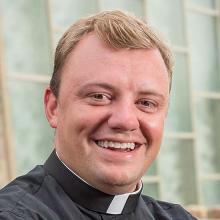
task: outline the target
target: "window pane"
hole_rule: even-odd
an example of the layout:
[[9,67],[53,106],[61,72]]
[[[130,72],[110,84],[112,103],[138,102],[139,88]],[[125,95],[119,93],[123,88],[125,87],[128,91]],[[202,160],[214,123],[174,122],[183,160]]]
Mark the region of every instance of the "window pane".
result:
[[2,124],[3,118],[3,113],[2,109],[3,109],[2,97],[0,95],[0,123],[1,121],[0,126],[0,149],[3,148],[3,122]]
[[220,203],[220,181],[210,181],[206,180],[208,181],[204,181],[202,185],[202,202],[206,205],[216,205]]
[[188,71],[187,66],[186,55],[182,54],[176,54],[175,59],[175,65],[173,75],[173,81],[172,85],[170,103],[167,121],[166,122],[166,131],[170,131],[179,132],[177,131],[186,132],[190,132],[191,130],[191,121],[190,106],[190,102],[189,97],[190,99],[189,88],[189,83],[187,71]]
[[43,91],[45,86],[38,84],[27,82],[9,82],[8,85],[10,95],[12,118],[12,124],[14,140],[13,140],[15,147],[16,156],[17,174],[21,174],[31,169],[35,165],[43,162],[49,154],[51,150],[53,145],[52,140],[52,129],[50,129],[48,124],[44,115],[43,102]]
[[217,0],[189,0],[190,3],[200,6],[211,8],[215,8],[215,1]]
[[45,8],[45,1],[43,0],[15,1],[17,0],[4,0],[4,25],[4,35],[6,46],[6,60],[7,69],[11,72],[16,71],[14,72],[32,73],[49,74],[51,69],[51,59],[50,52],[51,48],[48,30],[48,23],[47,14]]
[[196,129],[198,149],[199,153],[200,163],[201,167],[200,168],[202,173],[207,174],[219,172],[220,174],[220,162],[219,157],[220,153],[220,138],[219,134],[220,130],[220,101],[205,99],[199,98],[201,99],[197,99],[196,108],[197,117],[196,118]]
[[1,96],[0,99],[0,188],[4,185],[5,185],[7,179],[8,181],[7,170],[6,164],[5,151],[5,146],[6,148],[4,141],[4,139],[3,134],[4,136],[3,129],[3,125],[2,120],[3,120],[2,116],[3,117],[2,107]]
[[55,55],[55,50],[60,39],[64,33],[65,32],[59,32],[61,31],[57,32],[54,32],[53,35],[53,52]]
[[143,188],[144,186],[143,190],[143,194],[150,196],[156,199],[159,199],[159,188],[158,183],[144,183]]
[[147,12],[149,23],[154,26],[168,39],[174,44],[177,45],[185,45],[184,31],[183,22],[183,16],[182,1],[180,0],[149,0],[147,1],[148,5],[148,12]]
[[71,0],[61,0],[63,1],[57,0],[51,0],[51,4],[52,12],[53,23],[60,26],[67,27],[69,26],[75,21],[81,17],[84,16],[94,13],[98,10],[97,5],[97,0]]
[[143,1],[141,0],[135,0],[137,1],[131,0],[125,0],[115,1],[103,0],[101,1],[102,5],[102,9],[105,10],[112,10],[119,9],[131,12],[137,16],[143,17],[144,12],[143,9]]
[[[195,175],[194,158],[194,154],[192,145],[193,145],[192,141],[186,140],[180,140],[176,139],[173,140],[165,139],[161,151],[159,159],[158,159],[160,167],[160,171],[162,179],[162,186],[164,198],[163,199],[168,201],[175,202],[183,204],[196,204],[196,190]],[[187,184],[185,183],[187,179]]]
[[207,16],[201,14],[189,13],[189,33],[190,47],[192,54],[192,69],[193,85],[196,90],[215,91],[220,91],[220,81],[219,77],[220,77],[219,71],[218,60],[218,48],[217,29],[216,31],[217,24],[216,18]]

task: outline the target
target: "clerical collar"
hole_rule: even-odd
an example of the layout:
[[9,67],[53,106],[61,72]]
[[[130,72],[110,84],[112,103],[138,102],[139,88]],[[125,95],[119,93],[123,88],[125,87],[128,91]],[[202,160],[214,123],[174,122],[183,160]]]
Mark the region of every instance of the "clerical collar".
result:
[[44,166],[48,173],[55,178],[58,183],[60,184],[63,189],[72,200],[81,206],[93,211],[110,214],[125,214],[133,212],[136,207],[139,198],[142,190],[142,186],[136,191],[132,193],[128,193],[119,195],[110,195],[100,191],[96,189],[87,183],[73,172],[61,161],[59,159],[54,150],[45,163]]

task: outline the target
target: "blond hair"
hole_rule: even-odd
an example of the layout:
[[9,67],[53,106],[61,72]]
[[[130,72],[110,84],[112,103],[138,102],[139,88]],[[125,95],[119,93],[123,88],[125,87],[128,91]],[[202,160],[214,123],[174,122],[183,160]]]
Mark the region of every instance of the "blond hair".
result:
[[131,15],[117,10],[115,11],[105,11],[79,20],[71,26],[64,34],[60,40],[56,49],[55,56],[54,65],[54,69],[52,77],[50,83],[50,87],[55,96],[58,96],[59,92],[59,87],[61,78],[60,73],[62,68],[69,53],[73,50],[77,43],[81,40],[83,36],[91,32],[95,32],[100,39],[106,43],[110,47],[118,49],[122,48],[139,49],[144,49],[142,48],[150,49],[157,48],[160,52],[166,66],[169,75],[170,81],[170,86],[171,88],[172,74],[172,68],[173,64],[172,59],[172,54],[170,50],[166,44],[162,41],[146,23]]

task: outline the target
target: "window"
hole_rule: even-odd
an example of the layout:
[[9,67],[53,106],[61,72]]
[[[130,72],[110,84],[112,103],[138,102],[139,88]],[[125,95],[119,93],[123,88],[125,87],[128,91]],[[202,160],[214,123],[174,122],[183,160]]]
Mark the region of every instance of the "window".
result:
[[[8,150],[11,145],[15,152],[15,162],[16,175],[21,174],[29,170],[36,164],[42,163],[50,152],[53,144],[53,132],[49,127],[44,117],[42,96],[44,88],[47,84],[51,75],[54,50],[58,40],[69,25],[80,17],[102,10],[123,9],[145,19],[166,38],[172,46],[176,60],[174,70],[169,114],[167,119],[165,137],[159,157],[143,178],[144,186],[144,193],[151,195],[159,199],[177,202],[187,205],[192,204],[198,204],[211,205],[220,203],[220,164],[219,160],[220,142],[220,97],[219,42],[219,0],[213,0],[128,0],[113,1],[103,0],[51,0],[27,1],[3,0],[1,17],[2,21],[1,28],[3,46],[0,52],[3,58],[0,72],[2,80],[0,98],[0,119],[11,128],[9,135],[4,126],[0,125],[0,162],[0,171],[4,171],[4,175],[0,177],[0,184],[3,185],[11,176],[7,174],[12,169],[9,161]],[[5,114],[6,104],[9,112]],[[4,101],[8,99],[8,104]]]

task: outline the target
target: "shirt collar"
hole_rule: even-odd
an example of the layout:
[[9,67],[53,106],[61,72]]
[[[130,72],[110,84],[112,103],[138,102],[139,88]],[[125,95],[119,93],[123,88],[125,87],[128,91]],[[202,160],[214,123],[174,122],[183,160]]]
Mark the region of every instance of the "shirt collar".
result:
[[136,207],[139,198],[142,190],[142,183],[138,190],[132,193],[128,193],[119,195],[110,195],[100,191],[96,189],[90,185],[78,176],[63,163],[58,157],[54,150],[45,163],[44,166],[48,173],[55,178],[57,182],[61,185],[64,190],[73,201],[86,208],[97,212],[111,214],[124,214],[133,212]]

